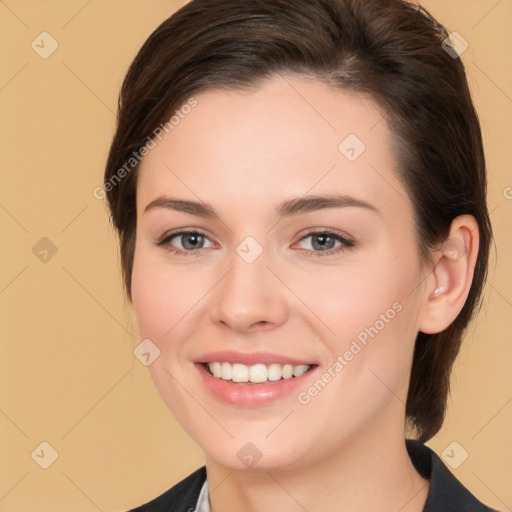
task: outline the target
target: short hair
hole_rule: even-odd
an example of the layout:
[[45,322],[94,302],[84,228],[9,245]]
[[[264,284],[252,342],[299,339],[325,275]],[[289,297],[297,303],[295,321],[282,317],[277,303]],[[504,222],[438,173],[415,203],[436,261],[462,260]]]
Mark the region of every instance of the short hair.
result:
[[469,294],[461,311],[449,327],[437,334],[417,333],[406,407],[407,424],[423,443],[439,431],[445,416],[451,369],[470,320],[480,306],[486,276],[492,232],[486,201],[486,174],[481,132],[478,117],[473,105],[463,63],[445,47],[449,33],[425,8],[404,0],[192,0],[165,21],[146,40],[129,68],[120,91],[117,124],[105,169],[105,184],[110,183],[107,198],[112,221],[120,239],[121,262],[125,289],[131,303],[131,281],[136,235],[136,194],[138,163],[118,183],[112,184],[113,177],[191,95],[212,88],[252,90],[279,73],[289,73],[318,80],[342,91],[354,91],[370,95],[381,108],[393,136],[397,172],[413,203],[415,231],[420,259],[425,264],[431,263],[430,250],[446,241],[452,220],[462,214],[474,215],[479,227],[479,251]]

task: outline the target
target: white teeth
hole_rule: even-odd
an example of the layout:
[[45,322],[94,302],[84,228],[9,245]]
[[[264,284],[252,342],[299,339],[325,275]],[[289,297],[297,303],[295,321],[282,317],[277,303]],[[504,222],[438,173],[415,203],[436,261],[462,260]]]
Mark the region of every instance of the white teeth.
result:
[[304,374],[308,370],[308,366],[304,365],[299,365],[301,366],[295,366],[293,369],[293,373],[294,377],[298,377]]
[[282,371],[282,376],[284,379],[288,379],[292,377],[293,375],[294,368],[292,365],[288,364],[287,364],[283,366]]
[[253,383],[259,383],[267,381],[267,367],[263,364],[257,364],[249,367],[249,381]]
[[219,377],[225,380],[231,380],[232,376],[232,365],[229,363],[226,362],[222,363],[221,368],[222,373]]
[[222,376],[222,364],[218,362],[213,362],[215,363],[210,364],[210,369],[214,376],[218,378],[221,378]]
[[270,381],[276,381],[281,379],[282,375],[282,366],[279,364],[271,364],[267,369],[267,379]]
[[210,362],[208,366],[213,376],[225,380],[241,383],[262,383],[267,381],[277,381],[281,379],[288,379],[301,376],[311,368],[311,365],[300,365],[294,366],[290,364],[283,365],[274,363],[267,366],[263,364],[257,364],[250,366],[238,363],[233,364],[226,362]]
[[240,364],[233,364],[232,367],[232,376],[231,380],[233,380],[233,382],[248,382],[249,378],[249,369],[247,366]]

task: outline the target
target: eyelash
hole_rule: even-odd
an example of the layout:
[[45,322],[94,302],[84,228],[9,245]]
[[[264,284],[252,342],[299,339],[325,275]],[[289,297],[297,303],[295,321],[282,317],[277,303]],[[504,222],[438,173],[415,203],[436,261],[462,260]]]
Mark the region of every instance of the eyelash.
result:
[[[305,249],[300,249],[306,252],[307,257],[320,257],[333,255],[354,247],[355,243],[332,230],[328,229],[322,229],[324,230],[311,231],[300,238],[299,242],[301,242],[307,238],[314,235],[327,235],[342,243],[339,247],[323,251],[317,251]],[[206,234],[198,230],[192,230],[188,231],[182,231],[172,232],[164,235],[154,244],[157,246],[167,246],[167,250],[179,256],[191,256],[195,255],[203,249],[197,249],[188,251],[176,248],[170,245],[170,242],[173,238],[184,235],[193,235],[197,234],[202,236],[211,241]]]

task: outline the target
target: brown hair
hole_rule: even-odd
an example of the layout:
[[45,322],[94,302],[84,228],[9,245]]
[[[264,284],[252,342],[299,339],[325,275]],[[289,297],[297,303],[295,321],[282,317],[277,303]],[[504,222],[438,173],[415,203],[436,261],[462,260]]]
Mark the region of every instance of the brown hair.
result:
[[419,252],[424,263],[429,263],[429,250],[446,240],[452,220],[460,214],[472,214],[478,222],[480,234],[479,252],[469,296],[457,319],[443,332],[431,335],[420,332],[417,337],[406,409],[407,419],[422,441],[430,439],[441,427],[445,414],[451,368],[470,320],[479,305],[487,271],[488,256],[492,233],[486,202],[486,172],[479,121],[472,102],[463,64],[441,45],[449,33],[423,8],[403,0],[193,0],[161,24],[149,37],[130,66],[120,91],[117,127],[106,164],[105,185],[112,221],[119,235],[122,267],[127,296],[131,302],[131,276],[135,246],[137,165],[118,180],[121,167],[154,135],[154,129],[168,121],[173,112],[193,94],[216,86],[238,90],[254,88],[277,73],[294,73],[319,80],[338,89],[368,93],[378,102],[394,135],[399,174],[413,202]]

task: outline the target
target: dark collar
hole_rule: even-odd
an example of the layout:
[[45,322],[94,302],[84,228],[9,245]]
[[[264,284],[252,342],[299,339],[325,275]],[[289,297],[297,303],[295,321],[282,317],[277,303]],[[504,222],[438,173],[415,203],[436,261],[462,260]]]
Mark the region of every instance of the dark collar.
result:
[[[478,501],[451,473],[434,451],[418,441],[406,440],[407,451],[416,470],[425,478],[430,479],[430,487],[426,503],[423,512],[494,512],[490,508]],[[130,511],[131,512],[187,512],[194,510],[202,487],[206,477],[206,467],[202,466],[163,494],[153,500]]]
[[420,475],[430,480],[430,488],[423,512],[493,512],[491,509],[476,499],[455,477],[445,465],[436,453],[427,446],[415,440],[406,440],[406,444],[407,450],[413,464]]
[[206,467],[203,466],[194,472],[167,491],[153,500],[136,508],[130,510],[129,512],[187,512],[196,511],[195,507],[202,487],[206,477]]

